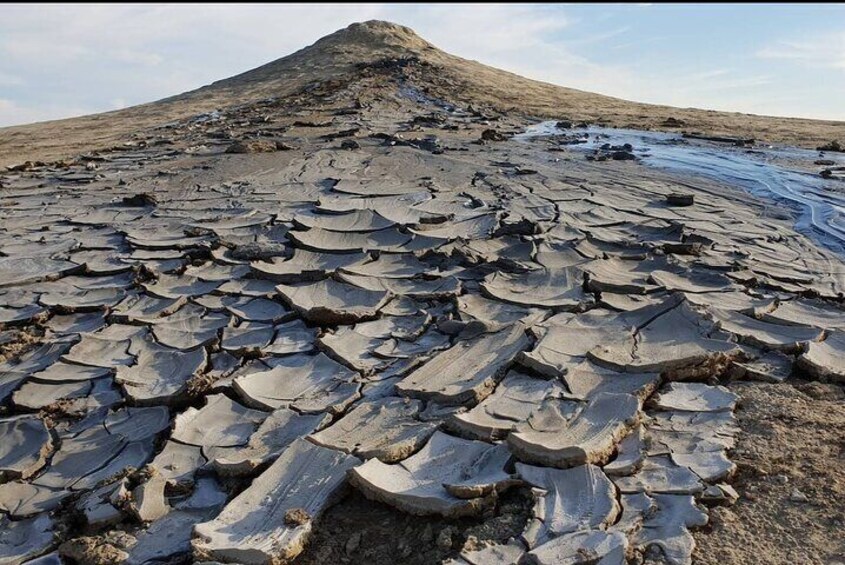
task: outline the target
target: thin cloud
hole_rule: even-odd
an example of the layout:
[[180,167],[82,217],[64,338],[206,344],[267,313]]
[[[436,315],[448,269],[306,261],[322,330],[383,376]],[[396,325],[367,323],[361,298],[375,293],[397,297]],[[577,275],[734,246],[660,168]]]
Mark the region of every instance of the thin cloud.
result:
[[50,105],[34,106],[22,105],[13,100],[5,99],[0,99],[0,124],[13,125],[60,119],[71,117],[86,115],[94,112],[95,110],[91,108],[86,108],[67,105]]
[[13,87],[25,85],[24,79],[19,76],[4,72],[0,69],[0,86],[7,87]]
[[829,68],[845,70],[845,32],[826,34],[808,41],[781,41],[772,45],[766,46],[757,51],[756,56],[763,59],[794,61],[820,68]]

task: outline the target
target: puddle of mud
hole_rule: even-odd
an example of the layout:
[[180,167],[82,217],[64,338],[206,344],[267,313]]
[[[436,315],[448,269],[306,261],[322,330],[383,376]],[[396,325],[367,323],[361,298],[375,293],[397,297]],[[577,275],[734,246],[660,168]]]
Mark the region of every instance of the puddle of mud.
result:
[[[643,164],[675,174],[702,176],[731,186],[739,187],[755,196],[774,201],[778,205],[786,205],[795,217],[796,230],[815,239],[830,249],[845,254],[845,182],[836,179],[826,180],[815,171],[822,169],[812,163],[820,158],[820,152],[785,146],[756,146],[752,148],[683,137],[679,134],[597,127],[558,129],[553,122],[541,122],[514,137],[519,140],[565,136],[569,138],[582,137],[584,142],[568,145],[572,150],[587,152],[600,148],[603,144],[620,145],[629,144],[633,146],[633,152]],[[825,153],[823,158],[834,161],[836,166],[845,166],[845,154]]]

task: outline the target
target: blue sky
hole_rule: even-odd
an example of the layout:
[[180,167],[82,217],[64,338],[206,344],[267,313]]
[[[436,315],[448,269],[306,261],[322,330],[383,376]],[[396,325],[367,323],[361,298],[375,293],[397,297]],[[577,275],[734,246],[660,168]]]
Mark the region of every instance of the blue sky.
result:
[[676,5],[642,4],[520,5],[225,5],[169,5],[143,4],[111,5],[0,5],[0,126],[106,111],[173,95],[252,68],[290,53],[354,21],[385,19],[412,27],[427,40],[450,52],[541,80],[638,101],[764,114],[845,120],[845,5]]

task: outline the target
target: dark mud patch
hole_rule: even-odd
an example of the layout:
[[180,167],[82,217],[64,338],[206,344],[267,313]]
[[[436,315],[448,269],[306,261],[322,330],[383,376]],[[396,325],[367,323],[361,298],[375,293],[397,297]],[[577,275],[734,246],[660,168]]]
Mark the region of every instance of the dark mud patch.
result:
[[502,495],[494,511],[482,517],[448,520],[438,517],[421,517],[408,515],[383,504],[368,500],[357,491],[353,491],[324,515],[306,549],[294,563],[298,565],[321,565],[329,563],[372,565],[425,565],[438,564],[451,557],[456,557],[462,548],[472,549],[495,543],[504,543],[522,532],[529,518],[532,504],[530,488],[513,489]]

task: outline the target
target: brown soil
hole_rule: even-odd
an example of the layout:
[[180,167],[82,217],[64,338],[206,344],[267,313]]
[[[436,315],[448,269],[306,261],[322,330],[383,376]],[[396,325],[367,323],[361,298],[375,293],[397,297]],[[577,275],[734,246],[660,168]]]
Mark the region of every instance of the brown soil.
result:
[[36,326],[27,326],[25,327],[11,329],[14,333],[14,338],[7,343],[0,345],[0,363],[19,357],[39,343],[44,331]]
[[503,494],[495,511],[488,516],[475,519],[444,520],[440,517],[420,517],[407,514],[380,503],[367,500],[357,491],[353,491],[341,502],[324,515],[305,551],[294,561],[294,565],[321,565],[331,563],[370,565],[425,565],[438,564],[445,560],[458,555],[462,548],[475,549],[494,543],[505,543],[522,532],[529,517],[532,501],[529,489],[513,489]]
[[134,134],[189,116],[269,98],[286,98],[304,95],[325,84],[356,81],[363,65],[383,65],[390,60],[408,63],[405,80],[409,86],[417,85],[427,94],[460,103],[521,116],[595,122],[610,126],[697,132],[781,142],[813,148],[835,140],[845,143],[845,123],[841,122],[761,116],[637,103],[532,80],[443,52],[405,27],[385,22],[373,21],[349,26],[291,55],[245,73],[175,97],[122,110],[77,118],[0,129],[0,166],[17,164],[27,160],[57,160],[82,152],[132,141]]
[[742,430],[737,447],[732,456],[739,469],[733,482],[741,497],[735,506],[716,508],[711,511],[711,525],[694,533],[697,545],[694,561],[703,565],[812,564],[845,563],[845,442],[845,391],[841,386],[796,380],[788,384],[736,383],[730,387],[743,398],[736,413]]

